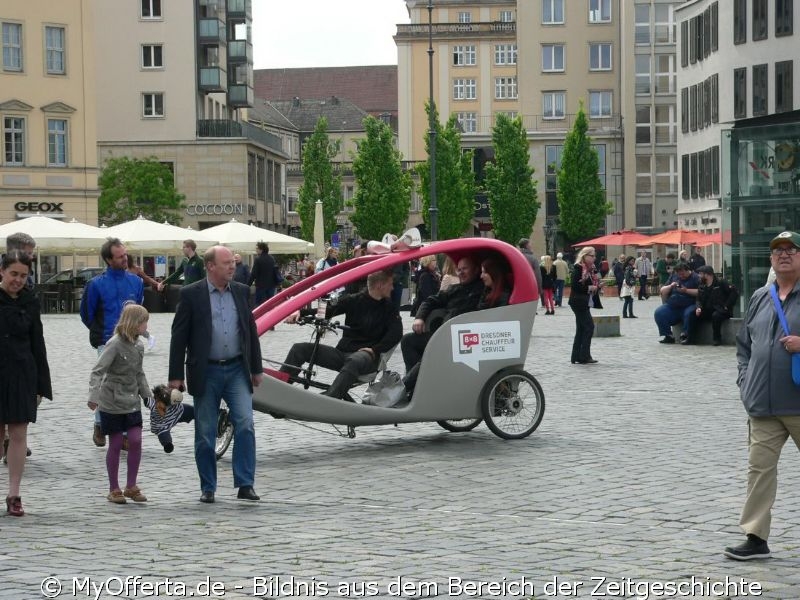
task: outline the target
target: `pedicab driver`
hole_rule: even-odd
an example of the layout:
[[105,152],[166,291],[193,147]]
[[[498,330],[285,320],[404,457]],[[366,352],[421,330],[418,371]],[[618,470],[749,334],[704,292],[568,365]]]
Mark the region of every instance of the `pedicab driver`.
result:
[[[399,343],[402,336],[402,322],[398,311],[390,299],[393,286],[393,271],[379,271],[369,275],[367,279],[367,289],[361,292],[340,297],[337,302],[328,304],[326,311],[326,318],[344,314],[346,328],[336,347],[319,344],[316,357],[316,365],[340,372],[323,395],[342,399],[348,390],[357,380],[360,375],[377,371],[381,354],[391,349]],[[301,366],[311,358],[314,343],[295,343],[290,350],[280,370],[296,376]],[[302,311],[296,311],[285,320],[290,323],[296,322]]]

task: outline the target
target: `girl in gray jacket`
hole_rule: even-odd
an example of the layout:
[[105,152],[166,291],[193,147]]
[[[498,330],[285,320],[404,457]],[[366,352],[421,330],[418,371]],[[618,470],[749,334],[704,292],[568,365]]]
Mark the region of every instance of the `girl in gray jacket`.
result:
[[[140,398],[149,398],[151,393],[142,367],[144,348],[138,338],[146,332],[149,318],[148,310],[137,304],[129,304],[124,307],[113,336],[107,343],[91,373],[89,408],[93,410],[99,408],[102,432],[109,437],[109,442],[106,460],[110,489],[107,499],[112,503],[125,504],[128,497],[135,502],[146,502],[146,498],[137,485],[137,477],[141,459],[142,443],[142,418]],[[127,433],[128,443],[127,466],[127,482],[124,492],[120,489],[118,480],[120,456],[123,442],[123,432]]]

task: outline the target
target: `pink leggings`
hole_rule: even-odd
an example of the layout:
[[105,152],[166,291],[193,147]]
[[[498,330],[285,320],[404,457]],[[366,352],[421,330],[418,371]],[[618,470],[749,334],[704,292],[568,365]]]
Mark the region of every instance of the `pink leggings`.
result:
[[554,300],[554,290],[550,288],[543,288],[543,302],[545,307],[548,312],[553,312],[555,307]]
[[[127,429],[128,448],[127,459],[127,482],[126,487],[132,487],[136,485],[138,472],[140,466],[142,447],[142,426]],[[119,464],[123,441],[123,432],[117,432],[109,435],[109,444],[106,459],[106,464],[109,478],[110,490],[120,489],[118,478],[119,474]]]

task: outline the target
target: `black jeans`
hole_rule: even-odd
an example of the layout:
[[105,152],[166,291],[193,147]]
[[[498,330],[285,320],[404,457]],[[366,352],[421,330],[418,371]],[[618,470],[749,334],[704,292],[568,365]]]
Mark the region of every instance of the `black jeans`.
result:
[[571,362],[578,362],[586,361],[592,359],[590,348],[594,329],[594,325],[590,310],[589,308],[583,309],[578,309],[571,307],[575,315],[576,325],[576,330],[572,349]]
[[640,282],[640,286],[638,296],[638,300],[642,300],[650,296],[647,289],[647,283],[648,277],[645,275],[641,275],[639,278]]
[[721,342],[721,328],[724,321],[731,318],[731,312],[714,310],[710,311],[702,311],[699,318],[694,311],[687,317],[690,324],[690,329],[688,333],[688,338],[690,342],[694,342],[696,337],[697,325],[698,321],[711,321],[714,341]]
[[[339,372],[325,393],[330,396],[338,398],[343,398],[345,394],[361,375],[373,372],[377,369],[377,362],[368,352],[362,351],[347,353],[326,345],[319,345],[315,361],[316,365]],[[294,344],[287,355],[284,366],[279,367],[281,371],[297,376],[301,366],[311,358],[314,344],[309,342]]]
[[633,296],[631,295],[623,298],[624,303],[623,306],[623,317],[633,317]]

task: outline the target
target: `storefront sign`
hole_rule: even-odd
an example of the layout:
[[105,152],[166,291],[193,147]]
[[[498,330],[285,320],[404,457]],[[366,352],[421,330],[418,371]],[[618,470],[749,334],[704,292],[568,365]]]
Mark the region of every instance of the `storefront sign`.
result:
[[63,202],[59,203],[51,202],[17,202],[14,206],[15,210],[21,212],[41,212],[45,213],[54,212],[63,212]]
[[186,214],[190,216],[211,215],[244,215],[244,204],[193,204],[186,207]]

